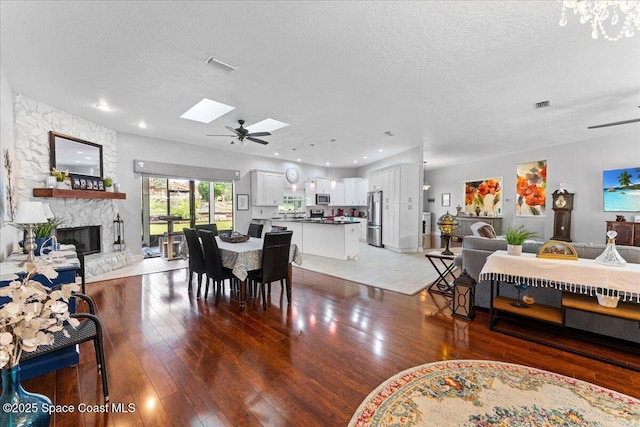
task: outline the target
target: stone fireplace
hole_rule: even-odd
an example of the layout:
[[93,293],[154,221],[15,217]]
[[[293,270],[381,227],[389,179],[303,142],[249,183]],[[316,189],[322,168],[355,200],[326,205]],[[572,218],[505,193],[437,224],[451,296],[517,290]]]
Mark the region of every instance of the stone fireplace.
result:
[[101,252],[101,226],[79,226],[81,227],[61,228],[56,228],[56,237],[59,243],[71,244],[75,245],[77,252],[87,255]]

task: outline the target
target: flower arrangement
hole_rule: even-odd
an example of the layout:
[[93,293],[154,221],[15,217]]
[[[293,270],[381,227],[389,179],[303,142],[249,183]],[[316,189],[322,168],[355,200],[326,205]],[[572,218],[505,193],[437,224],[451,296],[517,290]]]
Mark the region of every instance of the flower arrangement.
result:
[[524,225],[521,225],[517,227],[508,227],[505,234],[505,238],[508,244],[518,246],[523,244],[525,240],[538,236],[537,233],[527,229]]
[[69,333],[62,328],[66,322],[74,328],[79,325],[79,320],[70,316],[68,305],[72,292],[78,290],[79,286],[75,283],[63,285],[60,290],[52,290],[31,278],[36,274],[41,274],[50,279],[57,277],[57,273],[52,267],[36,268],[35,264],[27,263],[25,267],[26,275],[22,281],[13,281],[7,286],[0,288],[0,297],[10,297],[11,301],[5,304],[0,309],[0,368],[8,368],[18,365],[23,351],[34,352],[39,346],[54,344],[54,332],[62,331],[66,337]]
[[51,175],[56,177],[57,182],[62,182],[69,177],[69,170],[64,171],[64,172],[59,170],[52,166],[51,171]]

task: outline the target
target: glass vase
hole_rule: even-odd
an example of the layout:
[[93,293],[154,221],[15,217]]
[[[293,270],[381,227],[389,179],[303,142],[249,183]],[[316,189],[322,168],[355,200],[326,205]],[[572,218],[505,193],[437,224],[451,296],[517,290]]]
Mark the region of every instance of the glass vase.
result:
[[14,367],[2,369],[2,395],[0,395],[0,426],[7,427],[45,427],[49,426],[50,418],[50,414],[47,410],[52,404],[50,399],[43,395],[31,393],[24,390],[20,383],[20,365]]

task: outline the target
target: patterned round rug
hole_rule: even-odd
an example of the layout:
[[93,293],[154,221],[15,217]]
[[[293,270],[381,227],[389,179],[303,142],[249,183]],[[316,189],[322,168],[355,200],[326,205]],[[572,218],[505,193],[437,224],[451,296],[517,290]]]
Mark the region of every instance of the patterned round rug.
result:
[[457,426],[502,426],[506,427],[527,426],[574,426],[613,427],[640,426],[640,400],[587,382],[530,367],[494,361],[468,360],[457,360],[431,363],[406,370],[385,381],[364,400],[350,421],[349,426],[436,426],[440,427]]

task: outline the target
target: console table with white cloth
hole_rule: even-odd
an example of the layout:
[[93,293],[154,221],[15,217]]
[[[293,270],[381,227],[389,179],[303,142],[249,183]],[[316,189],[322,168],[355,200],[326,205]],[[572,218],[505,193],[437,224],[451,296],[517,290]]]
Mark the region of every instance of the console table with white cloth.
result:
[[[248,241],[236,243],[225,242],[216,235],[216,239],[221,255],[223,267],[232,269],[233,274],[240,280],[240,310],[244,309],[246,297],[246,280],[249,271],[261,269],[263,241],[263,239],[251,237]],[[302,265],[302,257],[296,244],[292,244],[290,248],[289,261],[289,279],[292,284],[292,273],[291,262]]]
[[520,282],[525,283],[529,286],[552,287],[560,290],[594,296],[597,288],[616,290],[620,296],[622,301],[631,301],[640,302],[640,264],[629,263],[622,267],[603,265],[591,259],[582,259],[572,260],[545,258],[538,258],[536,254],[524,253],[520,256],[509,256],[506,251],[499,250],[489,256],[480,274],[480,280],[495,280],[509,282]]
[[[534,253],[524,253],[520,256],[512,256],[501,250],[489,256],[479,276],[481,280],[491,280],[490,329],[619,365],[629,368],[628,363],[606,358],[597,357],[592,354],[564,346],[560,340],[543,340],[535,333],[514,332],[509,328],[496,328],[499,319],[532,325],[531,320],[539,322],[544,330],[549,329],[557,333],[561,332],[576,338],[590,341],[639,354],[640,328],[640,264],[629,263],[622,267],[603,265],[591,259],[568,260],[564,259],[538,258]],[[551,288],[550,292],[557,290],[562,293],[560,307],[536,303],[525,307],[519,307],[516,300],[500,295],[500,284],[503,282],[508,284],[519,283],[535,288]],[[622,321],[632,333],[623,337],[613,335],[612,329],[608,329],[604,332],[581,328],[577,329],[567,323],[567,310],[583,313],[593,324],[608,325],[600,316],[608,316],[613,321]],[[607,307],[599,305],[596,299],[596,290],[600,293],[619,295],[620,299],[617,307]],[[640,370],[640,362],[630,369]]]

